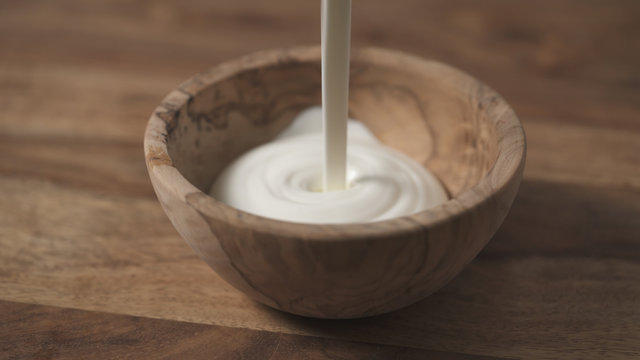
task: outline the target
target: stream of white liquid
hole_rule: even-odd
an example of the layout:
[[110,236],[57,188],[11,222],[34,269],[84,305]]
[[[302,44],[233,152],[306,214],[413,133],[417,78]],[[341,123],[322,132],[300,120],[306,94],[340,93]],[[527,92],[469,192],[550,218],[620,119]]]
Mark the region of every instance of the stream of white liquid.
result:
[[380,143],[362,123],[352,120],[348,121],[347,172],[347,189],[339,191],[323,191],[322,179],[323,159],[322,112],[320,107],[312,107],[302,113],[273,141],[253,149],[243,155],[227,167],[217,179],[210,192],[213,197],[235,208],[257,215],[280,220],[303,223],[357,223],[378,221],[413,214],[441,204],[447,200],[447,195],[436,177],[411,158]]
[[323,178],[323,191],[345,190],[346,186],[347,150],[347,128],[349,77],[350,43],[351,0],[322,0],[322,89],[324,149]]
[[353,120],[347,121],[348,107],[351,0],[322,0],[322,107],[313,107],[304,112],[275,140],[252,150],[242,156],[225,169],[215,182],[210,192],[212,196],[238,209],[257,215],[280,220],[303,223],[357,223],[377,221],[408,215],[436,206],[448,200],[445,191],[436,178],[422,166],[406,156],[381,144],[363,124]]

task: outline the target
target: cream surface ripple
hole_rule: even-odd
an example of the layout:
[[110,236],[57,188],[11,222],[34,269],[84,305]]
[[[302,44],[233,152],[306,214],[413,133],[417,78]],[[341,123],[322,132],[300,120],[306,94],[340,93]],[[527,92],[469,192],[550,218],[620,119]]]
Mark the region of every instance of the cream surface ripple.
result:
[[347,190],[322,192],[323,144],[321,129],[321,108],[315,107],[305,111],[275,140],[253,149],[243,155],[227,167],[212,186],[211,195],[217,199],[243,211],[269,218],[300,223],[357,223],[378,221],[412,214],[439,205],[447,200],[446,193],[437,179],[423,167],[407,156],[381,144],[363,124],[353,120],[348,123]]

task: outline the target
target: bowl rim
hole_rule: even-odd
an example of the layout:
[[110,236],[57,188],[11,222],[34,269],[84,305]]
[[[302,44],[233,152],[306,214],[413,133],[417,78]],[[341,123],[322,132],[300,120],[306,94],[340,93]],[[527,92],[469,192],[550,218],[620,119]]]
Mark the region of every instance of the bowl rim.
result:
[[217,65],[188,79],[168,94],[152,113],[145,130],[144,145],[145,160],[150,177],[169,190],[182,201],[204,216],[235,228],[271,235],[283,239],[299,239],[319,241],[350,240],[396,237],[403,234],[422,232],[450,220],[458,218],[477,208],[497,193],[505,190],[512,180],[523,173],[526,151],[526,140],[523,127],[512,109],[498,93],[478,80],[462,71],[440,62],[426,59],[399,51],[372,47],[352,49],[351,60],[365,61],[375,65],[402,65],[417,70],[436,67],[439,73],[476,84],[486,102],[487,111],[495,111],[496,115],[488,117],[495,129],[498,142],[498,151],[494,164],[478,183],[442,204],[415,214],[369,223],[323,224],[299,223],[273,219],[249,213],[232,207],[203,192],[188,181],[173,164],[167,148],[167,138],[171,121],[177,117],[180,109],[200,91],[214,82],[220,81],[245,71],[290,62],[317,62],[320,57],[320,47],[315,45],[255,52]]

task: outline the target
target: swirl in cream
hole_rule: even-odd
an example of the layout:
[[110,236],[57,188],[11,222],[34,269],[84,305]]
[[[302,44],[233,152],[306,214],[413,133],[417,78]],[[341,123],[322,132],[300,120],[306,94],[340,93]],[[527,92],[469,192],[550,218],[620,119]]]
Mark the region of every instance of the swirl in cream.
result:
[[429,171],[409,157],[380,143],[362,123],[352,120],[348,122],[347,190],[322,192],[322,165],[323,157],[321,125],[322,119],[320,107],[313,107],[298,116],[291,125],[273,141],[253,149],[243,155],[227,167],[214,183],[210,193],[213,197],[243,211],[269,218],[300,223],[357,223],[378,221],[413,214],[446,202],[447,196],[441,184]]

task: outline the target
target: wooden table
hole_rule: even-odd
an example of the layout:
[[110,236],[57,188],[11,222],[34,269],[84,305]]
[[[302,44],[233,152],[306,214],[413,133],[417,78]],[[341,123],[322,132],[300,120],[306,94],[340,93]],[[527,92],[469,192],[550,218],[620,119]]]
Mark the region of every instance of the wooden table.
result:
[[529,148],[525,177],[511,213],[490,244],[460,276],[436,294],[408,308],[387,315],[351,321],[320,321],[284,314],[255,303],[219,279],[179,237],[163,213],[149,183],[143,159],[141,140],[148,116],[163,96],[183,79],[214,64],[256,50],[319,42],[319,1],[282,0],[162,1],[7,0],[0,2],[0,334],[0,359],[39,358],[301,359],[310,358],[353,359],[425,358],[466,359],[495,358],[629,358],[640,356],[640,2],[599,0],[489,1],[361,0],[353,4],[353,45],[390,47],[445,61],[470,73],[497,89],[513,106],[526,127]]

